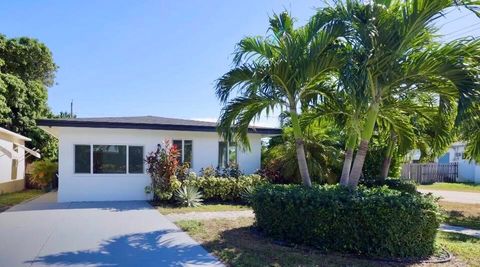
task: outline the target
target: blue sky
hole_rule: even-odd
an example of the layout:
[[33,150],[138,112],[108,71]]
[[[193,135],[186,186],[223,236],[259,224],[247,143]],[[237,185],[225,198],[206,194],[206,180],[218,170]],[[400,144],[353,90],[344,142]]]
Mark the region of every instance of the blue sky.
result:
[[[74,112],[80,117],[152,115],[160,116],[212,120],[216,120],[221,107],[214,94],[213,82],[229,69],[235,44],[244,36],[265,34],[268,26],[268,15],[288,9],[297,19],[297,25],[302,25],[314,12],[314,8],[322,5],[323,1],[296,0],[228,1],[223,0],[187,1],[121,1],[117,0],[89,1],[37,1],[33,0],[13,1],[2,0],[0,4],[0,33],[13,37],[26,36],[36,38],[43,42],[52,50],[55,61],[59,67],[56,80],[57,84],[49,89],[49,105],[55,113],[69,110],[70,100],[74,100]],[[439,22],[446,39],[469,35],[480,35],[480,20],[468,12],[456,10],[449,13]],[[278,123],[274,116],[269,118],[262,118],[258,124],[273,126]]]

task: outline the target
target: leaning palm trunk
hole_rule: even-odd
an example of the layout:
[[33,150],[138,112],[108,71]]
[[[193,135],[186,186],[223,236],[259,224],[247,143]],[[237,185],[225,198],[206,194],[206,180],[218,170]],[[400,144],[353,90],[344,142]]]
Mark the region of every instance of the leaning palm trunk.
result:
[[346,186],[348,185],[348,182],[350,174],[353,157],[353,152],[356,145],[357,140],[357,136],[355,134],[351,133],[350,134],[347,140],[345,155],[340,182],[341,185]]
[[388,176],[389,171],[391,163],[392,157],[388,156],[387,155],[384,159],[383,164],[382,162],[382,167],[381,171],[380,176],[381,181],[384,181]]
[[380,178],[383,182],[388,176],[389,170],[390,169],[391,161],[393,156],[394,146],[397,138],[395,134],[396,133],[391,132],[390,136],[391,136],[387,150],[385,156],[380,174]]
[[342,172],[340,180],[340,184],[344,186],[347,186],[348,184],[351,167],[353,158],[353,149],[349,148],[347,148],[343,165]]
[[365,159],[367,154],[369,142],[372,136],[376,121],[379,110],[379,103],[373,103],[368,110],[366,120],[364,124],[359,147],[356,154],[350,174],[348,185],[351,188],[357,188],[362,172]]
[[311,187],[311,182],[310,178],[306,159],[304,146],[303,139],[296,139],[296,152],[298,161],[299,171],[302,178],[303,184],[308,187]]
[[295,139],[296,151],[297,158],[299,169],[300,175],[302,179],[304,185],[311,188],[311,181],[310,177],[307,163],[306,158],[304,146],[304,141],[298,118],[298,113],[297,115],[296,107],[291,107],[290,110],[291,121]]

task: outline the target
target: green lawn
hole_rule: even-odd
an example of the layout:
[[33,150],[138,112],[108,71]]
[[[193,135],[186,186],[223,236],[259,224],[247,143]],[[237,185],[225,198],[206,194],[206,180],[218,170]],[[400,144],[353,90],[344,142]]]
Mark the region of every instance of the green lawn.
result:
[[451,191],[476,192],[480,193],[480,184],[460,183],[433,183],[435,184],[427,185],[419,185],[418,188],[421,189],[444,190]]
[[440,232],[437,238],[437,242],[448,250],[452,253],[462,261],[466,263],[467,266],[480,266],[480,238],[471,237],[466,235],[450,233]]
[[39,190],[25,190],[20,192],[1,194],[0,197],[0,212],[5,210],[12,206],[13,206],[22,202],[36,197],[39,196],[44,193],[43,191]]
[[248,210],[252,208],[243,205],[231,204],[205,204],[201,206],[197,207],[180,207],[170,204],[163,204],[165,203],[157,204],[155,202],[154,206],[163,214],[181,213],[196,212],[204,212],[227,211],[235,211]]
[[303,247],[289,247],[276,244],[273,240],[254,233],[251,228],[254,222],[254,218],[241,218],[233,220],[220,219],[200,221],[190,220],[177,222],[177,225],[187,232],[208,250],[229,266],[348,266],[475,266],[480,255],[480,240],[461,235],[446,233],[439,233],[437,243],[452,252],[455,257],[453,262],[442,264],[400,264],[369,260],[332,252],[323,253],[316,250]]
[[452,225],[465,227],[473,229],[480,229],[480,204],[470,204],[440,201],[439,203],[441,207],[445,210],[446,216],[445,223]]

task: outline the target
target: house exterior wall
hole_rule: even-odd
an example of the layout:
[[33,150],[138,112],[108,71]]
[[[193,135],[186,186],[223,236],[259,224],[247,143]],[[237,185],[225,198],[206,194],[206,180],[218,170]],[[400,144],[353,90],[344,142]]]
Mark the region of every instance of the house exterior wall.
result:
[[[202,167],[218,166],[218,143],[220,139],[217,133],[211,132],[168,131],[162,130],[127,129],[58,127],[57,132],[59,143],[59,181],[58,202],[81,201],[141,200],[148,200],[151,196],[145,194],[144,187],[150,184],[150,178],[146,173],[142,174],[74,174],[74,146],[84,144],[113,145],[139,145],[144,147],[144,154],[151,152],[166,139],[180,139],[193,141],[192,166],[193,171],[199,172]],[[251,151],[238,150],[237,160],[241,170],[245,173],[253,173],[260,167],[261,147],[261,135],[255,134],[250,134]]]
[[458,162],[458,181],[463,182],[480,183],[480,167],[475,161],[471,161],[463,158],[465,151],[465,144],[461,142],[455,142],[448,150],[447,152],[438,159],[438,163],[449,163]]
[[[18,147],[17,150],[20,157],[18,160],[16,175],[16,177],[12,177],[12,158],[9,157],[0,152],[0,194],[12,192],[19,191],[24,189],[25,161],[25,152],[23,148]],[[0,146],[7,148],[11,150],[13,147],[13,142],[8,140],[0,139]],[[19,144],[24,145],[24,141],[18,141]]]

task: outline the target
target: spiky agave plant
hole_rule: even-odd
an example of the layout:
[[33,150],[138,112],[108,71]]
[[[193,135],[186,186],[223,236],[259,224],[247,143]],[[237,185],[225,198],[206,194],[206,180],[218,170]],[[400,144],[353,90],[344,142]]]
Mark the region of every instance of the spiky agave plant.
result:
[[182,206],[191,207],[197,207],[202,205],[203,200],[203,196],[199,189],[193,186],[187,185],[189,186],[183,186],[175,191],[175,198],[178,203]]

